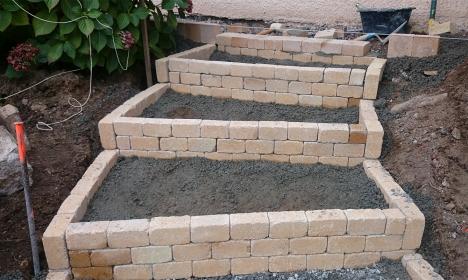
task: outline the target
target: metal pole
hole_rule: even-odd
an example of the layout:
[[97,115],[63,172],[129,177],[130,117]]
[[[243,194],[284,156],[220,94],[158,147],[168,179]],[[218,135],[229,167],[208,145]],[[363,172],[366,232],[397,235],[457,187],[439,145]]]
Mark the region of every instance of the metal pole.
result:
[[34,214],[31,203],[30,192],[29,188],[30,186],[26,154],[25,133],[24,126],[23,122],[15,122],[16,135],[18,148],[19,159],[22,166],[22,176],[21,181],[23,189],[25,200],[27,216],[30,240],[32,253],[34,272],[35,276],[39,276],[40,272],[40,264],[37,241],[35,229]]
[[[147,83],[147,87],[151,87],[153,84],[153,80],[151,66],[151,59],[150,54],[149,43],[148,34],[147,19],[143,19],[142,22],[141,30],[143,43],[144,56],[145,64],[146,77]],[[140,5],[145,5],[145,4],[144,0],[140,0]]]
[[435,19],[436,15],[437,5],[437,0],[432,0],[431,2],[430,15],[430,19]]

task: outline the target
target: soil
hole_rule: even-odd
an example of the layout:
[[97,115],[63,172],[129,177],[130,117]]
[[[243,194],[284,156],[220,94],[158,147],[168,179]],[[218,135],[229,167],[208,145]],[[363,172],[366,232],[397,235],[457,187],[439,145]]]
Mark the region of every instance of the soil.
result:
[[[332,68],[330,67],[338,68],[342,68],[347,66],[340,65],[330,64],[318,62],[302,62],[289,60],[268,59],[256,56],[236,55],[232,55],[226,52],[216,51],[210,56],[209,60],[214,61],[236,62],[241,63],[258,64],[262,64],[283,65],[290,66],[313,67],[325,67]],[[363,65],[353,65],[352,68],[367,69],[367,66]]]
[[320,270],[300,272],[290,273],[261,273],[248,275],[234,276],[230,275],[221,277],[205,278],[211,280],[289,280],[368,280],[372,279],[387,280],[409,280],[411,279],[399,261],[384,260],[374,265],[366,268],[358,269],[343,269],[327,271],[320,271]]
[[148,118],[172,118],[195,119],[226,120],[251,121],[279,121],[302,122],[335,123],[358,123],[359,115],[359,108],[355,107],[335,109],[328,109],[317,107],[294,106],[277,104],[262,103],[250,101],[243,101],[231,99],[223,99],[204,96],[195,96],[177,93],[172,90],[169,90],[155,103],[143,111],[142,116]]
[[91,202],[84,220],[88,221],[145,218],[162,216],[202,215],[279,211],[329,209],[352,209],[383,208],[387,207],[382,194],[374,182],[368,178],[362,167],[351,168],[322,165],[295,165],[262,161],[215,161],[202,158],[163,160],[130,158],[122,158],[111,171]]
[[[468,258],[468,140],[468,42],[442,40],[440,53],[437,57],[419,59],[409,58],[389,59],[379,91],[379,98],[376,102],[379,118],[384,127],[385,135],[384,143],[383,164],[410,195],[426,217],[426,227],[421,247],[418,252],[446,279],[466,279]],[[431,96],[447,92],[448,97],[444,100],[432,105],[409,109],[397,114],[390,113],[390,108],[396,104],[409,100],[416,96]],[[425,76],[422,72],[427,70],[438,70],[437,76]],[[467,37],[467,33],[460,35]]]

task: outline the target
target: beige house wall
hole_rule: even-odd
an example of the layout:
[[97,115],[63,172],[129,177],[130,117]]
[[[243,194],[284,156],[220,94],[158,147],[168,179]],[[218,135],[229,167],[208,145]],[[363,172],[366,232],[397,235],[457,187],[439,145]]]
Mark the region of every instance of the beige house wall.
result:
[[[327,24],[337,24],[360,25],[360,17],[358,12],[356,12],[355,3],[358,2],[362,5],[368,7],[396,7],[411,6],[416,7],[411,19],[411,22],[421,26],[425,24],[428,18],[431,0],[401,0],[397,1],[379,0],[310,0],[306,1],[292,0],[193,0],[194,4],[194,12],[198,14],[210,16],[224,17],[234,19],[252,19],[297,22],[307,22]],[[458,29],[468,29],[468,0],[443,0],[438,2],[437,20],[442,21],[452,21]]]

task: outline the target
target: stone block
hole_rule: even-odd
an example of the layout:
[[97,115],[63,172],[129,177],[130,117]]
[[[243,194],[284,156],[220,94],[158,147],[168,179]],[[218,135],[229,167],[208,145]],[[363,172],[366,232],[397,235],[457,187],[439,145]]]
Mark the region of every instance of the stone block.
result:
[[236,47],[243,48],[247,48],[248,46],[248,38],[241,36],[235,36],[231,38],[231,46]]
[[266,91],[254,91],[253,94],[253,101],[263,103],[274,103],[275,101],[276,94],[274,92]]
[[258,53],[257,49],[243,48],[241,48],[241,55],[246,56],[251,56],[255,57],[259,54]]
[[290,163],[293,164],[314,164],[318,163],[318,157],[314,156],[295,155],[291,155],[290,158]]
[[353,86],[343,85],[339,85],[337,89],[337,96],[344,97],[358,98],[362,98],[363,92],[363,87],[361,86]]
[[206,120],[205,120],[202,120],[200,127],[201,127],[201,137],[208,138],[228,138],[229,136],[229,121]]
[[334,156],[349,157],[363,157],[364,153],[365,145],[363,144],[334,144]]
[[231,71],[231,67],[232,63],[226,62],[210,61],[210,74],[214,75],[218,75],[223,76],[230,75]]
[[[253,76],[252,65],[248,64],[240,63],[232,63],[231,68],[231,76],[240,77],[251,77]],[[238,78],[233,81],[237,81],[239,80]]]
[[346,108],[348,105],[348,100],[347,98],[339,97],[329,97],[325,96],[322,100],[322,106],[325,108]]
[[230,240],[230,241],[215,243],[212,244],[212,259],[226,259],[246,257],[250,257],[250,241],[240,240]]
[[139,136],[131,136],[130,139],[131,146],[133,150],[159,150],[159,142],[158,138],[153,137]]
[[395,251],[401,249],[402,241],[402,235],[371,235],[366,237],[366,242],[365,251]]
[[321,50],[322,42],[323,44],[324,40],[320,39],[307,38],[309,39],[305,39],[302,43],[302,52],[309,53],[313,53],[320,52]]
[[169,59],[167,58],[163,58],[155,61],[155,65],[156,71],[157,80],[159,83],[168,82],[169,80]]
[[348,166],[350,167],[359,166],[357,165],[362,165],[362,162],[366,159],[364,158],[348,158]]
[[240,153],[242,154],[232,154],[232,160],[235,161],[247,161],[260,160],[261,158],[260,154]]
[[157,264],[153,264],[153,279],[180,279],[184,278],[189,279],[192,275],[192,261],[186,261],[184,262],[173,262]]
[[403,234],[405,230],[406,224],[406,218],[404,214],[399,209],[395,208],[389,208],[391,209],[386,209],[382,210],[384,214],[386,217],[386,221],[385,234],[388,235],[394,235]]
[[324,83],[337,84],[348,84],[349,82],[350,77],[351,69],[347,68],[326,68],[324,72]]
[[335,55],[332,58],[332,63],[338,65],[353,65],[353,60],[354,60],[353,56]]
[[289,250],[289,239],[262,239],[258,240],[251,240],[251,256],[270,256],[287,255]]
[[128,264],[132,262],[130,255],[130,249],[105,249],[95,250],[91,251],[91,266],[108,266],[124,264]]
[[403,256],[410,254],[414,254],[414,251],[412,250],[398,250],[396,251],[386,252],[382,252],[381,254],[381,258],[384,259],[396,260],[400,260]]
[[311,82],[318,83],[323,81],[323,77],[325,68],[319,67],[304,67],[299,70],[299,75],[298,77],[299,81],[306,82]]
[[299,255],[307,255],[323,253],[327,250],[327,237],[303,237],[301,238],[294,238],[290,240],[289,250],[290,254]]
[[290,66],[277,66],[275,70],[275,79],[279,79],[283,80],[294,81],[298,80],[299,74],[299,69],[301,69],[300,67]]
[[287,139],[288,131],[288,124],[287,122],[279,121],[260,121],[259,124],[259,139],[266,140],[285,140]]
[[371,48],[371,46],[370,42],[364,41],[358,41],[348,40],[343,43],[342,52],[343,55],[356,56],[360,57],[364,56],[368,54]]
[[387,55],[388,58],[398,57],[411,56],[412,54],[413,47],[414,35],[404,34],[391,34],[390,37]]
[[255,93],[251,90],[237,89],[232,89],[232,98],[234,99],[246,101],[253,101],[253,93]]
[[238,239],[242,240],[249,239],[262,239],[268,236],[269,232],[269,221],[267,213],[243,213],[239,214],[230,214],[230,235],[231,239]]
[[204,152],[200,152],[182,151],[177,151],[176,153],[176,157],[179,158],[189,158],[200,157],[204,157]]
[[72,221],[73,215],[56,215],[54,217],[44,233],[42,239],[44,249],[47,260],[48,265],[50,269],[65,269],[69,268],[69,264],[67,246],[65,240],[65,233],[67,228]]
[[332,56],[330,55],[316,54],[312,54],[312,62],[316,62],[326,64],[332,64]]
[[182,84],[171,84],[171,89],[178,93],[183,94],[190,94],[191,92],[191,87],[190,85]]
[[73,216],[73,220],[81,220],[84,215],[86,212],[89,200],[89,198],[84,194],[75,195],[77,194],[70,194],[64,201],[61,205],[57,213],[59,215],[64,215],[69,214]]
[[275,65],[261,64],[256,64],[251,66],[253,77],[263,79],[273,79],[275,75],[275,71],[276,67]]
[[362,69],[352,69],[351,72],[350,76],[349,85],[357,86],[361,86],[364,84],[364,80],[366,72],[366,70]]
[[210,63],[209,61],[199,60],[190,60],[189,64],[189,68],[188,72],[193,73],[200,73],[207,74],[209,73]]
[[285,163],[289,163],[290,161],[290,156],[288,155],[269,154],[268,154],[264,154],[266,155],[261,155],[261,160],[268,161]]
[[337,95],[337,84],[316,83],[313,83],[312,86],[311,90],[313,95],[324,96],[329,96],[333,97]]
[[275,145],[274,152],[275,154],[292,155],[298,155],[303,153],[303,142],[301,141],[295,141],[285,140],[283,141],[275,141]]
[[292,54],[288,52],[278,51],[279,50],[275,51],[274,55],[274,59],[279,60],[292,60]]
[[367,140],[367,132],[365,126],[361,124],[352,124],[348,127],[350,128],[350,132],[349,143],[352,144],[365,144]]
[[266,80],[266,90],[272,92],[280,92],[287,93],[289,84],[288,81],[282,80]]
[[412,279],[419,280],[443,280],[443,279],[439,274],[435,272],[432,266],[426,261],[422,259],[417,259],[419,260],[412,260],[408,262],[406,266],[406,270],[409,275]]
[[230,235],[229,228],[229,215],[208,215],[204,216],[191,216],[191,241],[196,243],[207,242],[211,242],[224,241],[229,240]]
[[312,58],[312,55],[308,53],[294,53],[293,56],[293,61],[301,62],[303,63],[307,63],[311,62]]
[[385,232],[386,218],[382,210],[378,209],[353,209],[349,210],[344,210],[348,220],[347,230],[347,234],[352,235],[361,235],[382,234]]
[[308,229],[307,219],[304,211],[286,211],[282,212],[268,212],[268,216],[270,223],[270,231],[269,236],[276,239],[285,238],[302,237],[307,235],[307,227]]
[[244,81],[244,87],[245,89],[254,90],[265,90],[266,88],[266,84],[265,80],[261,79],[253,78],[245,78]]
[[257,49],[255,50],[264,49],[265,47],[265,39],[261,38],[249,38],[248,41],[248,48],[251,49]]
[[327,253],[350,253],[363,252],[365,247],[366,237],[364,236],[354,236],[345,235],[341,236],[331,236],[328,238],[328,242]]
[[274,37],[268,37],[268,39],[266,39],[264,45],[266,50],[272,50],[277,51],[277,50],[281,51],[283,48],[283,41],[281,37],[276,38]]
[[91,265],[90,253],[86,250],[80,250],[78,251],[70,251],[68,252],[70,264],[71,267],[79,268],[82,267],[90,267]]
[[242,77],[224,76],[222,78],[222,87],[228,89],[236,88],[238,89],[242,89],[244,86],[243,79]]
[[312,142],[305,142],[304,145],[304,149],[303,151],[304,155],[315,156],[332,156],[333,154],[333,144],[322,143]]
[[231,121],[230,123],[229,130],[229,134],[231,139],[257,139],[258,137],[258,122],[250,121]]
[[113,123],[113,118],[111,117],[105,117],[99,121],[98,126],[99,133],[101,145],[102,145],[104,149],[115,149],[116,147],[115,135]]
[[141,136],[143,135],[142,130],[142,123],[131,119],[132,118],[119,118],[114,121],[114,130],[116,134],[116,135],[137,136]]
[[69,250],[98,249],[107,247],[107,230],[109,223],[108,221],[99,221],[97,222],[93,222],[73,223],[69,225],[66,231],[66,239],[68,251]]
[[318,124],[314,123],[294,122],[289,122],[288,125],[288,139],[290,140],[305,141],[315,141],[317,140],[318,130]]
[[191,86],[190,91],[191,95],[196,96],[211,96],[211,89],[210,87],[202,86]]
[[108,246],[111,248],[124,248],[131,247],[144,246],[149,245],[148,228],[149,230],[149,220],[145,219],[132,219],[134,220],[111,221],[107,230],[107,236]]
[[145,280],[149,280],[153,279],[153,276],[152,269],[151,265],[118,265],[120,266],[115,266],[113,272],[114,272],[114,276],[113,276],[115,280],[132,279]]
[[306,215],[308,222],[308,236],[324,236],[343,235],[346,233],[347,223],[347,219],[345,214],[343,210],[334,209],[330,210],[321,210],[307,211]]
[[196,277],[211,277],[224,276],[230,274],[230,260],[202,260],[200,261],[194,261],[193,264],[193,276]]
[[189,64],[190,60],[181,58],[170,58],[169,61],[169,71],[174,72],[188,72],[189,68]]
[[181,245],[173,245],[172,250],[174,260],[178,262],[183,261],[202,260],[211,258],[211,243],[191,243],[193,244]]
[[283,51],[288,52],[301,52],[302,50],[302,43],[303,39],[297,39],[293,37],[290,37],[290,38],[283,40]]
[[366,76],[364,86],[363,98],[368,99],[376,99],[377,97],[378,90],[380,79],[381,71],[380,69],[372,68],[374,69],[369,68],[366,73]]
[[288,272],[301,271],[306,270],[307,266],[306,256],[304,255],[290,255],[286,256],[280,256],[270,257],[269,260],[269,271],[272,272]]
[[297,105],[299,101],[298,96],[297,94],[281,93],[276,93],[275,99],[275,103],[279,104],[288,105]]
[[334,29],[330,29],[317,31],[314,37],[314,38],[323,39],[333,39],[338,37],[338,35],[336,31],[336,29],[332,28]]
[[226,139],[218,139],[217,142],[217,151],[223,153],[244,153],[245,151],[245,142],[244,140]]
[[221,87],[222,83],[221,80],[221,76],[203,74],[202,76],[201,74],[201,81],[202,85],[212,87]]
[[369,266],[376,263],[380,261],[380,252],[366,252],[362,253],[345,254],[344,264],[344,268],[349,268],[364,267]]
[[200,128],[201,120],[197,119],[173,119],[172,122],[172,135],[175,137],[200,137]]
[[343,41],[341,40],[337,40],[329,39],[331,40],[326,40],[322,42],[321,48],[321,52],[325,53],[326,54],[342,54]]
[[160,149],[164,151],[186,151],[188,148],[188,143],[187,138],[179,138],[171,137],[169,138],[160,138]]
[[73,268],[72,271],[74,277],[72,278],[77,279],[91,279],[108,280],[112,280],[113,278],[113,274],[112,267],[89,267],[85,268]]
[[292,81],[291,83],[290,81],[288,92],[296,94],[301,94],[306,95],[311,94],[311,89],[312,85],[311,83],[301,82]]
[[323,103],[323,98],[322,96],[308,95],[300,95],[299,98],[299,105],[304,106],[310,106],[317,107],[321,107]]
[[383,128],[379,121],[364,121],[367,131],[367,139],[365,153],[365,157],[368,158],[376,158],[380,157],[382,148],[383,140],[384,133]]
[[255,273],[267,272],[268,270],[268,257],[250,257],[248,258],[240,258],[232,259],[231,262],[231,273],[234,275],[252,274]]
[[170,246],[147,246],[145,247],[141,247],[131,248],[131,256],[133,264],[148,264],[163,263],[168,262],[172,260],[172,251]]
[[172,159],[176,157],[176,156],[175,152],[169,151],[149,151],[147,152],[149,158],[164,159]]
[[212,153],[205,153],[205,157],[208,159],[213,160],[219,160],[224,161],[229,160],[233,160],[233,154],[229,153],[225,153],[216,152]]
[[331,156],[333,157],[321,156],[323,157],[319,157],[319,163],[326,165],[343,166],[345,167],[348,166],[348,157],[343,157]]
[[273,59],[274,57],[275,51],[273,50],[258,50],[258,56],[262,58],[269,59]]
[[181,83],[180,78],[180,72],[169,72],[169,82],[175,84],[179,84]]
[[418,35],[414,35],[413,40],[413,44],[411,54],[411,56],[416,57],[420,57],[420,58],[424,57],[435,56],[438,54],[440,40],[440,36],[430,36]]
[[307,258],[307,269],[310,270],[327,270],[340,269],[343,267],[344,259],[344,254],[318,254],[314,255],[308,255]]
[[208,138],[188,138],[188,149],[189,151],[198,152],[214,152],[216,149],[216,139]]
[[70,270],[54,271],[50,270],[52,271],[49,271],[46,278],[44,279],[49,280],[72,280]]
[[347,124],[320,123],[318,125],[319,128],[318,139],[319,142],[328,143],[347,143],[349,138],[349,128]]
[[273,141],[265,140],[247,140],[245,144],[246,151],[247,153],[256,154],[269,154],[273,153],[274,149],[274,143]]
[[147,136],[158,137],[170,137],[172,132],[171,133],[171,128],[172,120],[167,119],[163,119],[151,118],[152,119],[147,119],[143,125],[143,135]]

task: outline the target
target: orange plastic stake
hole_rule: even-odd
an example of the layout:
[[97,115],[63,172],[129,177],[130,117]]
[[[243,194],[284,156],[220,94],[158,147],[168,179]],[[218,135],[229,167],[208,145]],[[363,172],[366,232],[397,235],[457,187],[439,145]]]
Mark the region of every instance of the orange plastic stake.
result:
[[15,122],[16,134],[17,142],[19,157],[21,163],[24,164],[26,160],[26,147],[24,134],[25,134],[24,130],[24,126],[23,122]]

